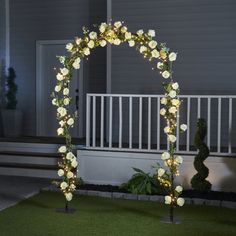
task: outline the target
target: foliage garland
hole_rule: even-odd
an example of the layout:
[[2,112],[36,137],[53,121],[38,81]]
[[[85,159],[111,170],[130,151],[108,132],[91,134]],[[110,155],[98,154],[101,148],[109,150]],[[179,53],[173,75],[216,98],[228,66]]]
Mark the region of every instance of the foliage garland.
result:
[[[99,32],[91,31],[84,27],[83,30],[83,38],[77,37],[74,42],[67,44],[66,48],[70,54],[68,57],[60,56],[59,59],[63,66],[57,75],[57,84],[52,95],[53,97],[52,103],[57,107],[57,119],[60,126],[57,131],[59,136],[65,137],[66,141],[66,145],[59,148],[59,152],[63,155],[59,165],[58,175],[64,178],[60,185],[61,189],[65,196],[67,201],[70,201],[76,188],[75,184],[76,178],[76,169],[78,164],[76,158],[72,152],[72,148],[70,130],[74,123],[77,115],[76,113],[72,114],[68,114],[68,107],[72,101],[69,91],[69,87],[72,76],[73,69],[80,69],[81,58],[87,58],[90,54],[90,50],[99,46],[104,47],[109,43],[113,45],[119,45],[126,42],[131,47],[136,47],[138,51],[142,54],[144,58],[157,61],[156,68],[165,80],[163,84],[165,94],[161,101],[162,107],[159,113],[165,118],[167,126],[164,129],[169,142],[169,150],[163,153],[162,156],[166,169],[159,167],[157,169],[159,182],[167,188],[168,194],[165,198],[165,203],[171,205],[172,219],[173,222],[173,210],[175,206],[182,206],[185,200],[179,196],[183,188],[180,186],[174,187],[174,177],[179,174],[178,169],[183,160],[181,156],[175,155],[176,147],[177,112],[181,104],[181,102],[178,97],[180,91],[178,83],[173,81],[172,62],[176,60],[177,54],[173,52],[163,43],[158,44],[154,39],[156,31],[152,30],[145,32],[141,29],[134,33],[129,32],[127,27],[122,22],[118,21],[114,23],[102,23],[97,26]],[[187,125],[183,124],[179,128],[183,131],[187,130]]]

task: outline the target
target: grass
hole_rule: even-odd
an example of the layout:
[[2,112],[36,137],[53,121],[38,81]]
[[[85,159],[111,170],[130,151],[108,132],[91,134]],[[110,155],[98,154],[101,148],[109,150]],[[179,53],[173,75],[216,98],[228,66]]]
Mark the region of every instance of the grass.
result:
[[147,202],[116,199],[111,199],[88,196],[76,196],[70,205],[78,210],[73,214],[55,213],[55,209],[64,206],[64,201],[63,197],[60,193],[48,192],[44,192],[34,197],[24,201],[15,206],[0,212],[0,236],[48,236],[52,235],[61,236],[139,236],[163,236],[167,235],[184,236],[203,236],[236,235],[236,211],[229,209],[216,207],[198,206],[186,206],[176,209],[176,214],[183,222],[179,225],[172,225],[161,223],[160,221],[162,217],[167,215],[168,211],[168,207],[163,204],[152,202]]

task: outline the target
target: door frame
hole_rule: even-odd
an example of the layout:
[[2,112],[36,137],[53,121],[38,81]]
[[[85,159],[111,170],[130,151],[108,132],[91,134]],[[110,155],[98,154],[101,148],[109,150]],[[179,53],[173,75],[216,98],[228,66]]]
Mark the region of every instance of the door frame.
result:
[[[43,52],[42,50],[43,46],[48,45],[65,45],[68,43],[74,41],[72,40],[40,40],[36,41],[36,136],[42,136],[45,130],[45,121],[42,115],[43,114],[44,106],[42,96],[43,98],[43,89],[42,68],[42,56]],[[78,73],[79,77],[79,85],[78,83],[79,91],[79,108],[78,112],[79,114],[83,114],[84,110],[84,89],[83,64],[83,60],[81,60],[81,66]],[[80,115],[78,121],[78,125],[79,129],[76,130],[76,135],[80,138],[84,137],[83,136],[83,126],[84,122],[83,115]],[[55,123],[56,121],[56,116],[55,118]],[[56,83],[56,78],[55,81]]]

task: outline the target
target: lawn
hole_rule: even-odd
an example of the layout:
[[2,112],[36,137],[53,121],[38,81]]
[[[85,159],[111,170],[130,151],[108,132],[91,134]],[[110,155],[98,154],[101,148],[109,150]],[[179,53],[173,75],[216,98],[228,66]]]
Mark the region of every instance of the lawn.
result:
[[51,235],[62,236],[117,236],[154,236],[175,235],[188,236],[195,235],[200,236],[205,235],[209,236],[228,235],[236,235],[236,211],[224,208],[201,206],[185,206],[176,210],[177,215],[183,222],[179,225],[172,225],[161,223],[160,219],[167,215],[168,209],[164,204],[153,202],[134,201],[119,199],[111,199],[88,196],[76,196],[71,205],[78,210],[73,214],[66,214],[55,212],[56,208],[63,206],[64,200],[60,193],[48,192],[44,192],[32,198],[26,200],[15,206],[0,212],[0,236],[47,236]]

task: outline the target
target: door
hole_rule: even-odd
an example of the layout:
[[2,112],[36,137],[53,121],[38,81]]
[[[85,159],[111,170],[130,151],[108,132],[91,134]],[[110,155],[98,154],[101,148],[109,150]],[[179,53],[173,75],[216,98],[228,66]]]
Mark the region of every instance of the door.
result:
[[[66,55],[67,53],[65,46],[70,41],[60,40],[52,40],[48,41],[38,41],[36,44],[36,62],[36,87],[37,95],[36,93],[37,131],[37,136],[42,136],[53,137],[57,136],[58,123],[56,120],[56,107],[52,105],[51,100],[51,94],[55,86],[57,81],[56,76],[58,70],[62,65],[58,60],[57,56]],[[77,108],[80,115],[79,119],[75,124],[72,130],[72,137],[82,137],[83,107],[83,77],[82,62],[80,70],[74,72],[72,81],[70,85],[70,92],[74,102],[72,103],[70,108],[70,112],[74,112]]]

